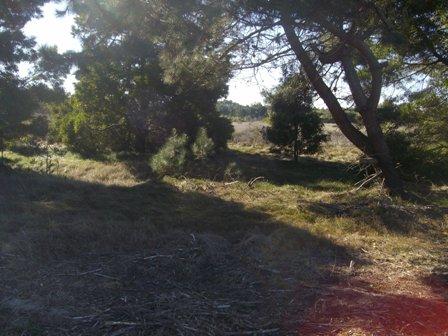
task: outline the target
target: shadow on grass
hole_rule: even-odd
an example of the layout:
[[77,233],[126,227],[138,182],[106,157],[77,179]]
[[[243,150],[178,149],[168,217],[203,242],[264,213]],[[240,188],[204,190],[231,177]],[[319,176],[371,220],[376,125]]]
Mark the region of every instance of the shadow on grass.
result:
[[190,168],[189,176],[199,178],[205,178],[218,181],[240,176],[243,180],[248,181],[254,178],[261,176],[270,182],[276,185],[300,185],[317,191],[342,190],[347,188],[347,184],[352,185],[357,181],[357,177],[349,171],[348,164],[326,161],[310,157],[300,157],[298,163],[291,161],[281,159],[272,155],[254,154],[247,153],[235,150],[231,150],[203,164],[198,164]]
[[283,320],[288,311],[304,312],[313,301],[313,290],[292,303],[290,297],[299,282],[330,284],[338,275],[338,269],[355,257],[352,252],[325,238],[315,236],[306,231],[275,220],[263,213],[246,209],[243,205],[196,192],[182,192],[166,184],[148,181],[131,187],[109,186],[27,171],[4,169],[0,171],[0,295],[0,328],[8,334],[33,332],[38,335],[120,334],[137,335],[150,330],[161,335],[196,335],[210,332],[249,332],[271,329],[270,334],[283,334],[296,327],[298,319]]
[[27,157],[31,157],[35,156],[44,155],[46,152],[45,148],[43,148],[40,146],[36,144],[37,145],[20,144],[16,144],[9,149],[14,152]]
[[346,194],[332,197],[327,200],[310,201],[305,199],[300,199],[298,202],[301,211],[311,214],[315,216],[330,218],[343,218],[353,221],[358,224],[358,229],[367,228],[372,229],[380,233],[393,232],[398,234],[407,235],[419,233],[423,233],[430,239],[440,237],[440,229],[439,225],[431,226],[429,222],[441,222],[448,213],[448,209],[437,206],[431,206],[414,203],[399,203],[395,202],[389,198],[381,195],[364,195]]
[[[7,168],[0,170],[0,209],[0,231],[5,241],[11,241],[10,235],[18,234],[23,231],[44,230],[49,229],[57,233],[59,227],[76,231],[78,223],[85,230],[84,223],[89,226],[88,230],[98,234],[93,240],[109,236],[108,232],[116,229],[125,231],[133,229],[132,225],[138,225],[143,229],[148,229],[148,235],[152,235],[156,232],[165,233],[175,230],[185,230],[201,232],[208,232],[221,235],[232,241],[239,240],[246,235],[254,232],[268,235],[278,229],[284,229],[295,231],[305,241],[331,246],[329,241],[312,236],[305,231],[274,220],[265,213],[249,210],[239,203],[228,201],[200,192],[182,192],[172,186],[156,180],[144,182],[131,187],[106,185],[76,180],[61,176],[46,175],[30,171],[21,171]],[[114,245],[108,246],[106,241],[101,242],[104,246],[98,248],[115,248],[126,245],[127,236],[118,236]],[[53,247],[56,256],[58,246]],[[133,241],[129,247],[134,249]]]
[[4,169],[0,171],[0,288],[0,327],[4,334],[67,335],[97,334],[114,335],[140,335],[146,333],[162,335],[243,334],[281,335],[292,334],[310,335],[358,326],[363,330],[375,332],[379,330],[389,334],[404,326],[409,331],[428,331],[428,336],[444,330],[447,320],[439,317],[446,312],[446,303],[376,292],[365,286],[342,285],[347,279],[346,267],[353,258],[358,264],[369,261],[356,259],[355,253],[329,240],[273,219],[264,213],[247,209],[243,205],[196,192],[181,192],[173,187],[159,182],[146,182],[130,187],[108,186],[30,172]]

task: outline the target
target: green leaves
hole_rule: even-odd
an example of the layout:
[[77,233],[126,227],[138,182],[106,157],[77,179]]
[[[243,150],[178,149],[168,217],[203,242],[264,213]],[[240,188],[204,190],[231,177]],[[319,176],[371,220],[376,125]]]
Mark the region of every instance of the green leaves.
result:
[[34,72],[35,80],[39,80],[51,83],[53,87],[58,87],[62,86],[64,78],[69,74],[72,64],[69,54],[65,55],[59,54],[56,46],[42,46],[38,51],[38,55],[39,57],[36,63],[34,68]]

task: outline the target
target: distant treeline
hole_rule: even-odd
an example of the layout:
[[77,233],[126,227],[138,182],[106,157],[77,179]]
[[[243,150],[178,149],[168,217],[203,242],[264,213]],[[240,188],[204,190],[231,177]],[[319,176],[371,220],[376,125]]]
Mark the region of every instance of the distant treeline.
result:
[[[320,115],[321,118],[324,123],[334,123],[334,120],[329,110],[325,108],[315,108],[316,112]],[[358,113],[352,109],[350,110],[346,110],[346,113],[350,121],[356,123],[360,121],[360,118]]]
[[[242,105],[233,101],[229,100],[223,100],[217,102],[217,110],[220,115],[228,118],[234,121],[252,121],[261,120],[267,117],[269,110],[269,106],[262,105],[261,103],[258,103],[250,105]],[[315,110],[319,115],[324,123],[334,123],[333,117],[328,109],[324,108],[315,108]],[[358,113],[352,109],[346,111],[347,115],[351,121],[355,123],[360,122],[360,118]]]
[[235,121],[247,121],[260,120],[266,117],[267,113],[267,107],[260,103],[249,105],[242,105],[232,101],[228,100],[224,100],[222,101],[218,101],[217,105],[217,109],[221,116],[223,116]]

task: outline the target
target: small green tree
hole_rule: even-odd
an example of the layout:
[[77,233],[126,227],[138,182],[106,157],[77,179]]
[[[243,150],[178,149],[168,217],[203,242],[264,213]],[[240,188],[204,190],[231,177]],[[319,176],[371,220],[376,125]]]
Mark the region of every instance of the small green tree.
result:
[[267,129],[267,137],[269,141],[289,152],[292,152],[294,160],[297,162],[299,154],[311,154],[318,151],[322,142],[326,140],[327,136],[323,133],[323,123],[318,113],[313,110],[312,105],[312,91],[305,77],[301,75],[295,75],[288,78],[270,94],[266,94],[267,100],[270,106],[270,111],[269,115],[270,125]]
[[178,175],[182,173],[184,169],[187,162],[188,148],[188,137],[184,134],[178,135],[175,129],[172,134],[161,148],[158,153],[151,158],[150,165],[152,169],[156,174],[160,176],[171,175]]
[[207,131],[205,128],[201,127],[198,132],[196,139],[192,146],[192,152],[196,159],[204,159],[211,155],[213,153],[215,145],[214,144],[213,140],[208,136]]

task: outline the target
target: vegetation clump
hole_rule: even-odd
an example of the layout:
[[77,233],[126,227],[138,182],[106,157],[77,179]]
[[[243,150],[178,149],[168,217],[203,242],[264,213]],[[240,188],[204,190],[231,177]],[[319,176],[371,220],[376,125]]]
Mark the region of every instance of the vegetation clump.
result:
[[195,158],[201,160],[199,159],[204,159],[212,155],[215,147],[213,140],[209,137],[205,128],[201,127],[198,132],[196,139],[192,146],[192,152]]
[[[446,130],[448,126],[448,103],[442,94],[432,88],[428,88],[409,97],[409,101],[398,105],[390,101],[386,101],[379,110],[386,138],[395,161],[401,171],[407,179],[415,179],[415,177],[423,177],[438,180],[448,178],[448,139]],[[442,86],[438,86],[443,91],[446,95],[447,90]]]
[[154,156],[150,159],[150,166],[155,173],[160,176],[171,175],[175,176],[180,175],[183,173],[187,163],[188,153],[188,137],[184,134],[178,134],[174,129],[171,135],[166,142]]

